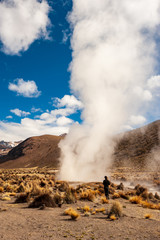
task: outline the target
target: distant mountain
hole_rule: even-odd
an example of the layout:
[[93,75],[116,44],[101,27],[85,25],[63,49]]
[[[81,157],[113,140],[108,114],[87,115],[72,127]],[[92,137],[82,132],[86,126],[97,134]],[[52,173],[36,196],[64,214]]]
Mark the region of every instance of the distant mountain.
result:
[[3,140],[1,141],[0,142],[0,149],[9,149],[14,147],[18,145],[21,141],[13,142],[6,142]]
[[[136,129],[114,137],[115,145],[113,157],[113,166],[119,167],[123,166],[141,169],[147,168],[151,171],[154,167],[156,170],[160,169],[160,142],[159,138],[160,130],[160,121],[157,121],[138,129]],[[47,135],[42,136],[29,138],[22,142],[11,150],[9,152],[6,156],[0,156],[0,168],[12,168],[35,167],[59,167],[60,147],[59,149],[58,144],[66,135],[59,136]]]
[[58,164],[58,159],[60,155],[60,150],[58,146],[59,141],[64,137],[59,136],[47,135],[42,135],[44,136],[33,137],[29,138],[22,142],[17,146],[10,150],[8,154],[5,156],[0,157],[0,167],[3,168],[13,168],[32,167],[56,167]]

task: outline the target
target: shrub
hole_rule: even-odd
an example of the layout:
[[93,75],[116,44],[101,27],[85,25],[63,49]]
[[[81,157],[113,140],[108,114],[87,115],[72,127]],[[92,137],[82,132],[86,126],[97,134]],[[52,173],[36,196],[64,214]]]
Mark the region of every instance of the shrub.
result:
[[90,210],[90,206],[86,205],[81,209],[85,212],[89,212]]
[[68,204],[75,203],[76,202],[76,198],[74,193],[72,192],[70,188],[66,191],[64,198],[64,202]]
[[31,187],[31,189],[27,191],[30,191],[32,197],[33,196],[37,196],[45,193],[46,190],[38,185],[38,183],[34,182],[32,182]]
[[80,199],[85,200],[94,201],[95,199],[95,191],[93,190],[89,190],[91,189],[84,191],[82,190],[81,194],[80,192]]
[[109,202],[108,198],[107,200],[105,196],[104,198],[102,195],[101,199],[101,203],[104,204],[108,204]]
[[3,201],[10,201],[12,199],[10,197],[6,196],[5,196],[0,199]]
[[151,218],[151,214],[145,214],[145,216],[143,216],[147,219],[150,219]]
[[160,200],[160,197],[157,192],[156,192],[154,197],[159,200]]
[[112,197],[114,199],[120,198],[120,197],[119,193],[117,193],[115,192]]
[[17,187],[17,192],[25,192],[26,191],[26,187],[25,187],[23,182],[21,183],[20,184],[18,188]]
[[4,188],[2,187],[0,187],[0,192],[4,192]]
[[108,215],[109,219],[111,215],[115,215],[117,217],[121,217],[122,215],[122,207],[120,203],[121,202],[115,201],[112,205]]
[[100,212],[105,212],[105,208],[103,207],[99,209],[95,209],[95,210],[97,213]]
[[63,203],[63,199],[61,195],[60,195],[58,192],[54,194],[53,199],[54,203],[59,207],[61,207]]
[[143,199],[139,196],[134,196],[130,198],[129,201],[134,204],[140,204],[142,200]]
[[29,204],[29,207],[32,208],[38,208],[43,205],[45,205],[47,207],[56,207],[56,205],[55,201],[51,196],[51,195],[47,193],[45,194],[41,194],[41,195],[36,197],[33,201],[33,202]]
[[147,188],[145,188],[142,186],[138,184],[138,186],[137,184],[135,188],[136,192],[136,195],[140,196],[138,195],[140,195],[145,191],[147,191]]
[[80,214],[78,212],[73,209],[70,211],[71,220],[72,219],[73,220],[77,220],[80,216]]
[[64,182],[66,181],[63,182],[62,181],[58,187],[58,190],[62,192],[66,192],[69,188],[69,186],[68,182]]
[[73,211],[73,208],[70,207],[70,208],[65,209],[64,214],[66,215],[70,215],[70,212]]
[[129,198],[128,194],[123,192],[119,192],[120,197],[124,199],[129,200]]
[[30,198],[30,193],[20,193],[22,194],[18,195],[15,201],[15,203],[22,203],[29,202]]
[[110,219],[111,220],[113,221],[117,219],[115,215],[113,214],[109,217]]
[[123,183],[119,183],[121,184],[117,185],[117,189],[120,190],[124,190],[124,186]]

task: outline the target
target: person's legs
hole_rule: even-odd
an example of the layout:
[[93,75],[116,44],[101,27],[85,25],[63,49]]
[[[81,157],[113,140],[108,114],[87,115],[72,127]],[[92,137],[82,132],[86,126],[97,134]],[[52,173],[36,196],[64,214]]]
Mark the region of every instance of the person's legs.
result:
[[107,189],[105,189],[105,195],[108,200],[109,198],[109,190]]

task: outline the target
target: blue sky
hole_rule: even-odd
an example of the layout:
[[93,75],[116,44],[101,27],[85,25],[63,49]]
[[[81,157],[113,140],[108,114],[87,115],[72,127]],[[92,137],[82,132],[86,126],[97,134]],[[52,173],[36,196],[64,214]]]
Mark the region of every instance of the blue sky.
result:
[[[71,51],[69,38],[70,36],[70,31],[69,24],[66,18],[68,12],[71,11],[72,5],[72,1],[60,0],[46,2],[49,7],[47,14],[50,23],[46,23],[45,27],[47,32],[47,39],[43,36],[38,37],[29,43],[27,50],[23,50],[23,45],[18,51],[14,49],[12,41],[8,46],[9,50],[4,50],[5,41],[1,41],[0,62],[0,107],[1,111],[0,118],[1,124],[3,121],[3,126],[0,127],[1,132],[0,139],[11,140],[29,137],[32,131],[25,131],[24,135],[20,133],[23,129],[17,127],[18,133],[16,137],[16,131],[11,129],[7,124],[17,123],[21,124],[22,119],[40,119],[40,116],[44,113],[49,113],[55,109],[67,108],[67,102],[61,107],[59,107],[54,103],[56,98],[62,99],[66,95],[72,96],[69,86],[70,72],[67,70],[71,61]],[[71,123],[78,121],[80,121],[80,107],[76,105],[76,98],[74,103],[68,107],[72,109],[70,112],[72,114],[59,115],[56,117],[65,117],[64,124],[57,125],[55,122],[45,124],[49,126],[50,125],[49,129],[45,132],[45,128],[34,132],[33,126],[29,126],[33,131],[33,135],[39,135],[47,133],[56,134],[60,134],[67,131]],[[16,90],[12,90],[13,87],[18,87],[21,81],[22,85],[31,83],[31,80],[37,88],[37,93],[35,92],[26,94],[24,90],[21,93]],[[72,121],[65,122],[67,119]],[[31,85],[32,90],[35,87]],[[56,132],[54,129],[56,126]]]
[[[75,14],[71,21],[74,29],[76,26],[76,21],[81,23],[81,17],[84,23],[74,35],[72,48],[70,41],[72,33],[67,17],[72,9],[72,0],[26,0],[25,2],[21,0],[5,0],[0,2],[0,110],[0,140],[20,140],[34,135],[51,134],[59,135],[68,132],[69,128],[75,123],[81,123],[81,111],[87,106],[86,110],[84,111],[83,118],[89,119],[89,125],[93,123],[92,119],[96,116],[95,110],[97,106],[96,113],[101,108],[103,114],[104,106],[108,104],[109,108],[113,108],[105,96],[108,90],[107,85],[110,86],[110,82],[106,78],[105,89],[103,86],[103,79],[106,75],[105,71],[101,73],[105,68],[106,60],[102,63],[98,56],[93,65],[97,68],[92,72],[92,64],[85,65],[81,72],[81,63],[83,66],[83,59],[79,59],[80,63],[75,70],[76,75],[79,70],[77,80],[81,75],[83,86],[73,79],[71,88],[70,85],[71,74],[69,70],[70,63],[73,61],[73,73],[76,60],[75,55],[72,59],[72,52],[84,53],[87,57],[89,47],[97,43],[97,50],[101,44],[101,40],[105,38],[108,30],[103,21],[98,25],[99,17],[93,12],[93,8],[98,13],[96,2],[90,5],[90,0],[86,3],[84,0],[75,2]],[[128,82],[128,89],[130,89],[126,95],[128,99],[132,96],[135,101],[131,100],[134,106],[138,111],[130,114],[131,106],[127,107],[129,117],[123,129],[128,130],[138,127],[158,119],[160,114],[159,109],[160,71],[159,73],[159,48],[156,48],[158,61],[155,71],[151,74],[147,68],[149,78],[141,81],[136,80],[132,86],[132,79],[136,76],[131,76],[131,82]],[[116,72],[111,63],[110,74],[108,78],[113,79],[117,73],[122,74],[121,68],[116,64]],[[99,8],[104,9],[104,20],[107,15],[109,1],[99,3]],[[94,75],[99,77],[95,81],[95,88],[97,92],[97,85],[100,90],[96,102],[94,88],[92,88],[92,77],[94,80]],[[73,95],[73,88],[75,93],[80,87],[82,91],[79,95],[86,103],[82,102]],[[121,51],[117,51],[115,54],[120,64],[124,54],[120,55]],[[155,59],[149,59],[154,52],[145,53],[148,58],[148,62],[152,64]],[[139,46],[132,44],[132,40],[127,32],[126,37],[131,41],[128,43],[134,46],[136,52]],[[110,65],[108,53],[104,51],[103,59],[107,59],[108,67]],[[132,67],[133,61],[126,68],[131,68],[129,75],[135,74]],[[117,80],[117,86],[123,85],[123,80],[120,76]],[[139,19],[138,13],[133,11],[133,19]],[[88,21],[91,27],[91,31],[85,30],[86,25]],[[101,94],[104,90],[104,103],[100,103]],[[108,114],[106,110],[105,118],[107,119],[109,114],[115,116],[112,111]],[[159,44],[159,34],[157,34],[156,39],[157,47]],[[143,20],[149,22],[147,13]],[[132,55],[126,55],[128,59],[133,60]],[[157,22],[156,17],[152,19],[156,26]],[[102,74],[102,84],[99,84],[99,80]],[[111,46],[111,50],[114,54],[115,49]],[[116,36],[121,38],[119,31]],[[151,42],[146,38],[147,45]],[[139,102],[143,103],[137,109]],[[128,11],[130,11],[130,5],[128,5]],[[90,57],[89,63],[92,61],[92,57]],[[85,6],[87,12],[83,11]],[[93,23],[89,22],[91,17]],[[117,17],[114,22],[117,24]],[[91,71],[88,73],[88,66]],[[88,81],[91,75],[91,82]],[[84,73],[79,75],[84,69]],[[141,20],[137,23],[142,24]]]

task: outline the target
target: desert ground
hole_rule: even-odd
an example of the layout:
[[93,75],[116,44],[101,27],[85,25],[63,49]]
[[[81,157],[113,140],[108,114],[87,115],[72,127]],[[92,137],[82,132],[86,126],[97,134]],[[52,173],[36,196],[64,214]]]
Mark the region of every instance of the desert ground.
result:
[[110,200],[105,199],[102,182],[81,183],[75,182],[70,183],[57,180],[54,169],[41,169],[33,168],[31,169],[24,169],[0,170],[0,220],[1,224],[0,235],[0,239],[8,240],[9,239],[17,240],[38,239],[51,239],[58,240],[62,239],[89,240],[98,239],[102,240],[109,239],[148,239],[152,240],[156,239],[160,239],[160,188],[159,173],[150,173],[141,179],[141,183],[139,185],[141,173],[132,173],[132,183],[131,176],[126,169],[117,170],[110,175],[111,184],[110,187]]

